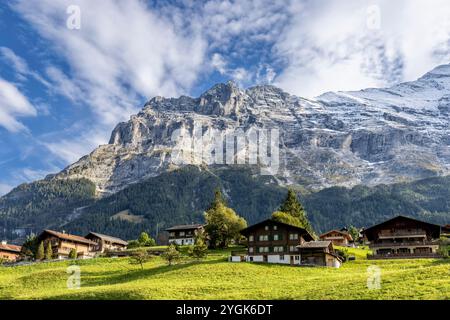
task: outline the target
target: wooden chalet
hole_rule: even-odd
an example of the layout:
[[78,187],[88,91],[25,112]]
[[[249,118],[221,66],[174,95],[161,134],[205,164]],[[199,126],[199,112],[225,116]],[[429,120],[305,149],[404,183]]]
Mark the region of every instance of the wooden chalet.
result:
[[0,242],[0,259],[5,260],[9,262],[14,262],[18,260],[20,258],[21,254],[22,247],[20,246],[9,244],[5,241]]
[[90,232],[85,238],[92,241],[96,243],[92,251],[103,253],[106,251],[122,251],[127,249],[128,243],[122,239],[94,232]]
[[83,237],[74,235],[68,234],[64,232],[59,232],[51,230],[44,230],[38,237],[38,241],[44,243],[44,248],[47,248],[49,242],[50,243],[53,251],[53,257],[56,259],[67,259],[72,249],[76,250],[78,258],[90,258],[94,257],[95,253],[94,249],[98,244],[95,242],[87,239]]
[[346,231],[340,230],[331,230],[319,236],[319,238],[323,241],[331,241],[333,245],[342,246],[350,246],[350,245],[353,241],[353,239],[351,235]]
[[202,231],[205,225],[199,224],[193,224],[189,225],[181,225],[173,226],[164,230],[170,234],[168,240],[169,244],[174,243],[181,245],[193,245],[195,242],[195,236],[197,232]]
[[441,230],[441,236],[448,238],[450,238],[450,226],[449,224],[444,226],[443,226]]
[[334,250],[332,241],[328,240],[329,241],[316,241],[306,242],[298,246],[297,245],[298,251],[301,257],[301,265],[318,266],[322,266],[339,268],[343,261],[341,257],[336,254]]
[[301,263],[300,256],[297,246],[314,239],[305,229],[269,219],[248,227],[240,232],[247,238],[247,251],[243,252],[232,252],[231,261],[236,262],[246,261],[249,262],[259,262],[298,265]]
[[441,226],[421,221],[411,218],[403,216],[398,216],[364,230],[363,233],[365,241],[373,252],[373,254],[367,258],[371,259],[402,258],[426,258],[439,257],[437,252],[439,247],[438,239],[440,238]]

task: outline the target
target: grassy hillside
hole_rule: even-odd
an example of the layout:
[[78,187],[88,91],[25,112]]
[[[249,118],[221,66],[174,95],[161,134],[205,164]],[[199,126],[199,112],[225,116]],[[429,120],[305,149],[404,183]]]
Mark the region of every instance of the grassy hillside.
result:
[[[95,231],[118,236],[127,239],[136,238],[141,231],[145,230],[154,236],[160,231],[173,224],[202,222],[202,215],[213,197],[214,189],[218,187],[224,191],[229,205],[245,218],[251,224],[267,218],[279,205],[286,194],[286,189],[277,185],[273,177],[257,175],[248,168],[208,168],[187,167],[180,170],[165,173],[161,175],[133,185],[111,196],[98,200],[94,200],[94,186],[88,181],[43,181],[21,186],[8,195],[0,199],[0,238],[12,239],[12,234],[4,231],[31,224],[37,232],[46,226],[79,234]],[[450,223],[450,177],[437,177],[414,182],[391,185],[382,185],[372,188],[360,186],[350,189],[338,187],[325,189],[315,193],[309,193],[301,189],[300,197],[307,211],[312,224],[318,233],[334,228],[352,225],[359,227],[371,225],[399,214],[411,216],[427,221],[442,224]],[[119,213],[127,212],[125,217]]]
[[[231,263],[226,261],[227,252],[216,251],[203,262],[194,262],[186,261],[169,267],[158,257],[145,264],[145,269],[130,264],[127,258],[85,260],[76,262],[81,268],[81,288],[77,290],[69,290],[66,285],[67,277],[66,268],[75,262],[60,262],[0,269],[0,299],[450,299],[450,279],[449,274],[450,262],[443,260],[415,260],[369,261],[361,258],[345,264],[339,269],[317,267],[311,268],[243,263]],[[374,265],[381,267],[381,290],[371,290],[367,289],[367,268]]]

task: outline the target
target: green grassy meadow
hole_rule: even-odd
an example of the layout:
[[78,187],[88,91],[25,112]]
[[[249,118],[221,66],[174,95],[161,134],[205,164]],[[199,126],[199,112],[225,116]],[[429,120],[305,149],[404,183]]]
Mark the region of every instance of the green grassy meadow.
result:
[[[357,261],[347,262],[339,269],[317,267],[313,268],[244,263],[227,263],[228,251],[214,251],[204,260],[200,262],[192,261],[186,257],[175,265],[169,266],[158,256],[146,263],[143,270],[137,265],[131,265],[128,258],[101,258],[89,260],[52,262],[18,267],[0,267],[0,299],[198,299],[390,299],[450,299],[450,260],[423,259],[419,260],[391,260],[369,261],[364,258],[363,249],[352,249]],[[81,269],[81,289],[68,289],[66,267],[76,263]],[[381,289],[371,290],[367,289],[367,267],[377,265],[381,270]]]

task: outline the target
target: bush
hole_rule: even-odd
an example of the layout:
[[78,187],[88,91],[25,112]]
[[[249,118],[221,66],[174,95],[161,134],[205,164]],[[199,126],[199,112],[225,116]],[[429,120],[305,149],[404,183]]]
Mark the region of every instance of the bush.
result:
[[71,249],[69,253],[69,259],[77,259],[78,254],[77,253],[76,249]]
[[163,259],[165,259],[167,262],[170,267],[175,261],[179,260],[181,255],[174,244],[170,244],[168,248],[162,255]]

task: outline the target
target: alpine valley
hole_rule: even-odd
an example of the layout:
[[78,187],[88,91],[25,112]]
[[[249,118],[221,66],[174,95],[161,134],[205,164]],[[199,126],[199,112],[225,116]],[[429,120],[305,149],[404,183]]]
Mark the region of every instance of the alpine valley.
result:
[[[297,191],[317,232],[350,225],[364,226],[401,213],[435,223],[447,223],[450,212],[450,65],[441,65],[417,80],[382,89],[370,89],[354,92],[328,92],[312,100],[291,95],[274,86],[266,85],[242,89],[232,82],[215,86],[197,98],[184,96],[177,98],[156,97],[150,100],[139,113],[126,122],[118,124],[112,133],[109,144],[101,146],[65,169],[40,181],[21,185],[0,199],[0,237],[11,239],[18,238],[29,230],[38,231],[46,227],[82,234],[92,230],[129,239],[145,229],[155,236],[167,226],[179,223],[201,222],[203,212],[212,198],[214,189],[220,187],[227,198],[228,204],[251,223],[264,219],[279,206],[289,186]],[[203,132],[219,131],[222,138],[237,130],[279,129],[279,169],[271,175],[262,175],[259,165],[209,165],[196,157],[188,164],[178,165],[172,157],[175,145],[171,135],[181,128],[192,133],[195,123],[201,123]]]

